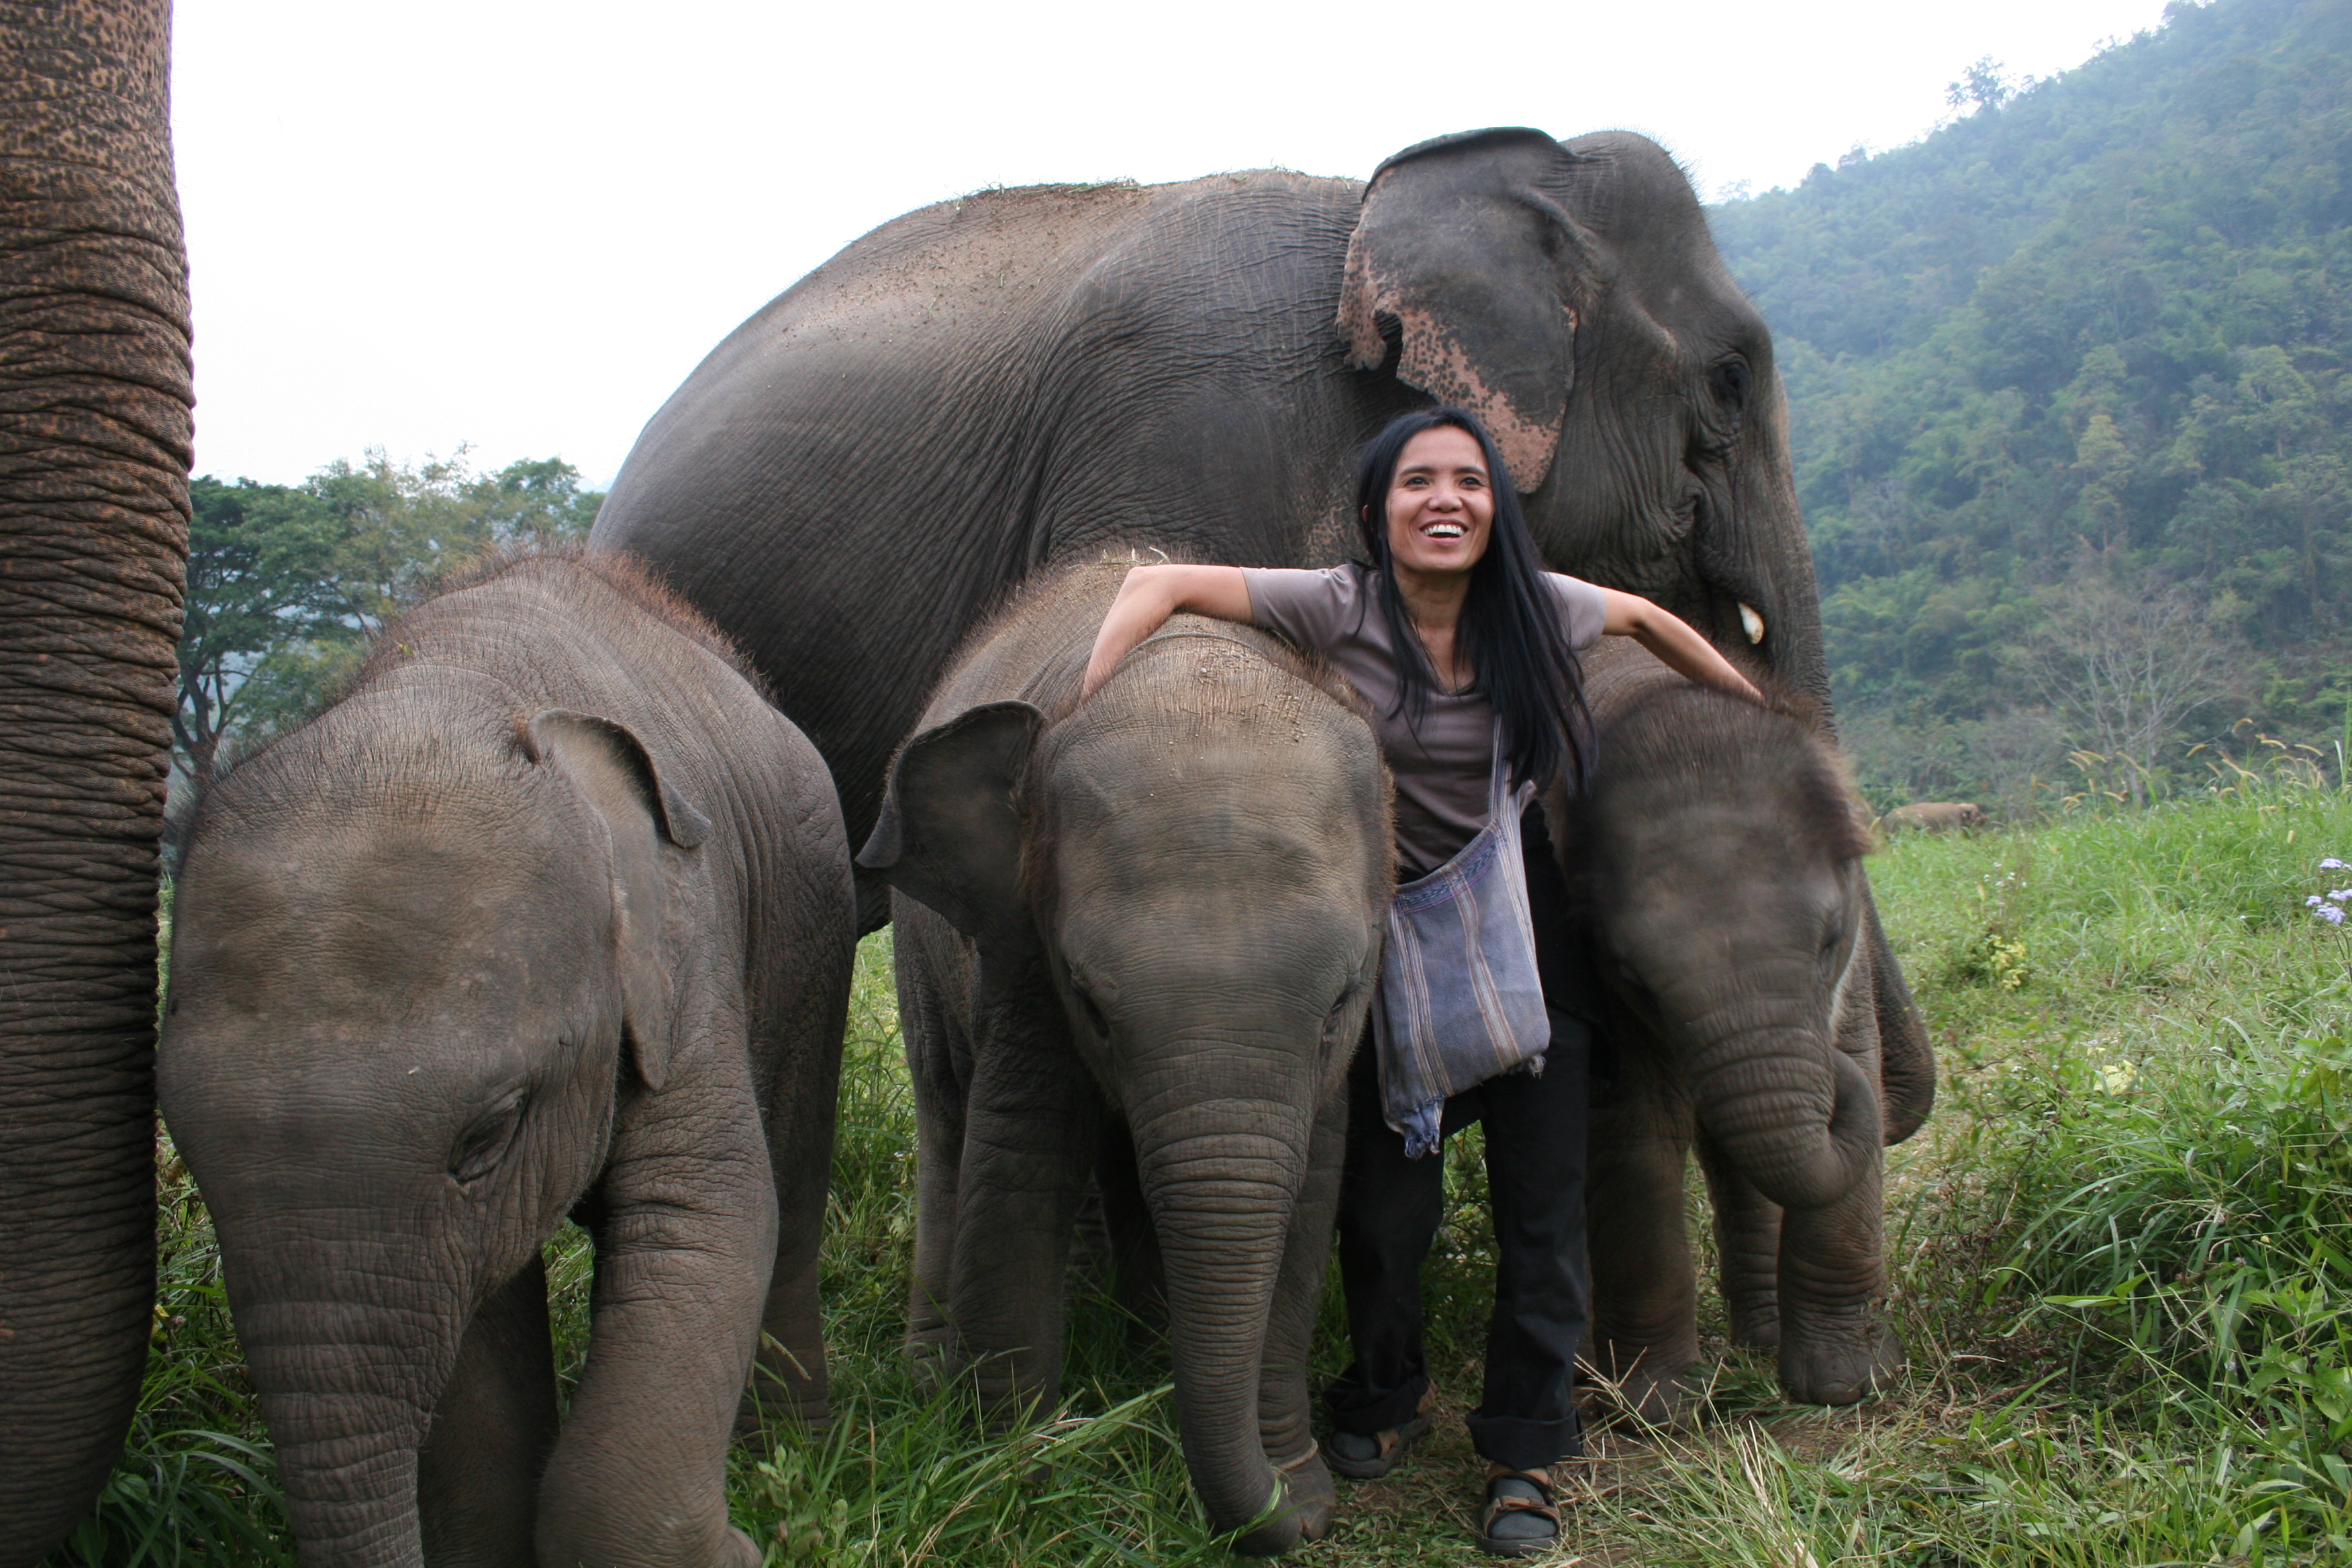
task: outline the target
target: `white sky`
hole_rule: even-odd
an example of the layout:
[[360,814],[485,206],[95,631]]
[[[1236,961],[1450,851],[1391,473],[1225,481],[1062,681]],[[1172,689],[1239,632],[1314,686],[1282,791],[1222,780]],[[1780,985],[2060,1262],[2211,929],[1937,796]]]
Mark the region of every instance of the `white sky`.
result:
[[174,124],[196,308],[197,471],[288,482],[371,445],[409,460],[470,442],[478,468],[553,453],[607,483],[645,421],[698,360],[741,319],[859,234],[899,213],[983,185],[1131,177],[1150,183],[1265,164],[1362,177],[1387,153],[1434,134],[1493,124],[1532,124],[1559,136],[1630,126],[1674,148],[1710,196],[1736,182],[1783,185],[1858,142],[1883,150],[1916,138],[1946,114],[1945,86],[1987,54],[2018,75],[2050,75],[2160,19],[2163,0],[1776,0],[1309,5],[1284,0],[1129,6],[1055,3],[605,4],[599,0],[409,0],[398,6],[276,0],[180,0],[175,21]]

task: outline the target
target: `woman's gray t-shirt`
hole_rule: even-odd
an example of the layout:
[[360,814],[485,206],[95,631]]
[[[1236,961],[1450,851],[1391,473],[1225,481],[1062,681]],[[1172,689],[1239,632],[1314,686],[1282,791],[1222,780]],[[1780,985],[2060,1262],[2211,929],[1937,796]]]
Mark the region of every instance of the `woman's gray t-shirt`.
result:
[[[1462,692],[1432,691],[1425,714],[1414,724],[1398,708],[1398,663],[1370,569],[1352,563],[1321,570],[1243,568],[1255,623],[1329,659],[1364,700],[1395,784],[1395,837],[1403,879],[1427,875],[1460,851],[1486,823],[1494,739],[1492,705],[1475,687]],[[1565,574],[1544,573],[1542,581],[1557,604],[1570,648],[1580,651],[1600,639],[1606,620],[1606,601],[1600,587]]]

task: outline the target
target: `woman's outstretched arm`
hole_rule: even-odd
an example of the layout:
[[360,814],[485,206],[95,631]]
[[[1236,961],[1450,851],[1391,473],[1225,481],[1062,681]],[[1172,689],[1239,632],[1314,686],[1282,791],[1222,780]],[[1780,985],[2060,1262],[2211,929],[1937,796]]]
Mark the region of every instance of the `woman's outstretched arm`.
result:
[[1604,634],[1633,637],[1654,657],[1692,681],[1759,701],[1761,694],[1714,647],[1680,618],[1640,595],[1602,588],[1608,605]]
[[1178,612],[1186,611],[1247,624],[1252,615],[1250,597],[1241,567],[1172,563],[1135,566],[1129,570],[1098,631],[1082,683],[1081,697],[1089,696],[1107,679],[1120,659]]

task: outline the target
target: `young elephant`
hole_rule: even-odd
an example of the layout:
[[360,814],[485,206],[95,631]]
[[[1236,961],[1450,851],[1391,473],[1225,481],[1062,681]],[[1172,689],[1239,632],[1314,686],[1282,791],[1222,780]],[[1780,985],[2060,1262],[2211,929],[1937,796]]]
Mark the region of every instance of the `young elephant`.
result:
[[[172,984],[159,1063],[163,1109],[216,1222],[236,1322],[273,1437],[294,1531],[305,1564],[758,1564],[761,1553],[727,1521],[724,1455],[762,1329],[782,1346],[757,1385],[770,1405],[825,1405],[814,1275],[855,924],[846,847],[827,772],[799,732],[764,702],[719,637],[617,558],[574,552],[510,560],[405,616],[381,640],[349,697],[229,773],[204,802],[177,887]],[[596,1242],[592,1353],[559,1436],[541,1247],[570,1213]]]
[[[1901,976],[1872,969],[1863,820],[1828,752],[1798,720],[1684,683],[1637,649],[1606,645],[1587,658],[1587,689],[1600,732],[1599,763],[1563,839],[1564,863],[1587,889],[1618,1049],[1617,1077],[1595,1087],[1590,1175],[1594,1363],[1646,1419],[1664,1422],[1687,1415],[1686,1373],[1696,1353],[1694,1268],[1684,1227],[1683,1173],[1694,1141],[1711,1190],[1733,1342],[1777,1349],[1782,1387],[1802,1403],[1849,1404],[1900,1370],[1903,1347],[1874,1312],[1882,1290],[1882,1146],[1915,1131],[1933,1101],[1933,1060]],[[1881,1038],[1881,1016],[1910,1025]]]
[[893,885],[898,982],[920,1125],[919,1229],[909,1332],[917,1353],[974,1367],[983,1394],[1012,1411],[1055,1395],[1061,1372],[1063,1282],[1075,1215],[1095,1165],[1103,1120],[1132,1135],[1130,1172],[1105,1171],[1107,1194],[1138,1179],[1162,1264],[1182,1441],[1194,1486],[1215,1529],[1258,1524],[1238,1542],[1245,1553],[1277,1553],[1328,1521],[1334,1488],[1309,1434],[1306,1362],[1328,1254],[1345,1129],[1343,1079],[1370,1005],[1392,879],[1385,773],[1370,730],[1297,655],[1265,633],[1184,616],[1134,651],[1084,706],[1072,706],[1096,631],[1129,563],[1083,567],[1034,588],[961,658],[893,764],[880,823],[859,859]]

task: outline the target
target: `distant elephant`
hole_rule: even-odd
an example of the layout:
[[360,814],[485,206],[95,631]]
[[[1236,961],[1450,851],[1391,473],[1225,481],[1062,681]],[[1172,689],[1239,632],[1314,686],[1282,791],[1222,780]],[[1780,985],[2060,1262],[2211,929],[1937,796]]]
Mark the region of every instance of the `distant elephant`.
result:
[[1595,1086],[1589,1184],[1594,1307],[1592,1363],[1646,1419],[1669,1422],[1687,1413],[1686,1372],[1696,1354],[1694,1270],[1684,1226],[1683,1173],[1695,1142],[1714,1200],[1723,1285],[1735,1344],[1778,1349],[1780,1383],[1795,1401],[1847,1405],[1893,1376],[1904,1363],[1901,1343],[1881,1320],[1883,1145],[1908,1137],[1933,1107],[1934,1067],[1923,1032],[1880,1033],[1885,1012],[1915,1016],[1898,976],[1874,970],[1867,929],[1864,821],[1829,751],[1795,718],[1685,683],[1631,644],[1610,642],[1586,656],[1587,689],[1599,731],[1598,763],[1562,840],[1563,865],[1585,890],[1610,1006],[1617,1076]]
[[192,398],[186,271],[169,131],[168,0],[59,0],[0,14],[0,1568],[26,1568],[44,1559],[89,1508],[119,1458],[148,1358],[154,1278],[153,1047],[158,846],[184,577]]
[[1985,824],[1986,815],[1977,804],[1969,802],[1927,802],[1906,805],[1889,811],[1878,820],[1877,827],[1889,834],[1904,831],[1944,832],[1948,831],[1973,831]]
[[1073,706],[1096,630],[1128,566],[1124,561],[1043,580],[957,665],[893,765],[878,827],[859,858],[893,885],[898,990],[920,1124],[918,1237],[909,1333],[918,1354],[973,1364],[980,1389],[1003,1412],[1057,1396],[1063,1339],[1062,1292],[1074,1222],[1108,1124],[1123,1159],[1104,1168],[1106,1203],[1147,1210],[1164,1285],[1179,1421],[1195,1492],[1219,1531],[1257,1523],[1237,1549],[1268,1555],[1324,1531],[1335,1489],[1309,1431],[1306,1363],[1326,1272],[1347,1116],[1341,1085],[1373,991],[1392,878],[1386,773],[1369,726],[1287,646],[1255,629],[1181,616],[1135,650],[1087,703]]
[[[847,848],[822,761],[744,677],[722,638],[624,562],[574,552],[505,561],[394,624],[341,702],[228,773],[200,805],[180,878],[159,1086],[168,1122],[215,1219],[231,1304],[306,1565],[628,1563],[754,1568],[761,1553],[727,1521],[724,1458],[760,1334],[775,1336],[754,1393],[820,1415],[825,1397],[815,1278],[854,931]],[[596,1243],[592,1352],[559,1436],[541,1247],[569,1213]]]

